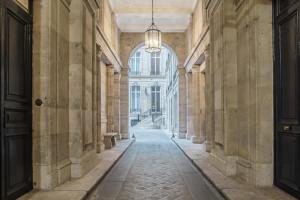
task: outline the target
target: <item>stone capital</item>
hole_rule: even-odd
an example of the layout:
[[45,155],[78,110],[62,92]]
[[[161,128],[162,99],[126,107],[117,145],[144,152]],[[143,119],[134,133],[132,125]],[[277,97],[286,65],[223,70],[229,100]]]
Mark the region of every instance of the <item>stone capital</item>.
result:
[[205,58],[209,57],[210,53],[210,45],[208,44],[205,48],[204,52]]
[[179,75],[185,75],[186,73],[186,69],[181,67],[178,68]]
[[191,79],[192,75],[192,72],[190,71],[188,72],[186,72],[185,75],[186,79]]
[[121,73],[117,71],[115,71],[114,73],[115,81],[117,78],[119,82],[121,78]]
[[191,70],[192,73],[196,73],[201,72],[201,68],[200,65],[193,65],[192,69]]
[[100,62],[101,60],[101,59],[103,52],[101,48],[97,48],[97,54],[96,52],[97,61]]

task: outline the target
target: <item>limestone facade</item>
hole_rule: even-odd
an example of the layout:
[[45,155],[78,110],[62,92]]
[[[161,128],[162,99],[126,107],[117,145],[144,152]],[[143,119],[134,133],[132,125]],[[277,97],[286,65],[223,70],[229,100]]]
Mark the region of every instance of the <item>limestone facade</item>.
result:
[[[103,135],[109,131],[121,132],[118,125],[121,118],[117,113],[120,109],[120,95],[118,96],[120,88],[121,64],[119,57],[119,32],[114,17],[107,0],[88,0],[84,1],[74,0],[42,0],[34,1],[33,48],[33,100],[40,99],[44,103],[40,106],[33,106],[33,163],[34,187],[38,189],[50,189],[73,178],[82,177],[96,165],[96,154],[103,151]],[[111,18],[110,23],[105,23],[107,18]],[[122,131],[127,132],[126,127]],[[105,17],[101,15],[105,12]]]
[[[273,184],[273,76],[272,49],[272,0],[248,0],[244,1],[234,0],[203,0],[198,2],[190,26],[186,32],[187,50],[189,54],[184,64],[186,70],[188,113],[187,118],[188,138],[193,135],[200,136],[200,142],[205,141],[207,151],[210,152],[210,161],[221,171],[228,176],[235,175],[245,181],[258,186],[269,186]],[[198,112],[193,111],[196,107]],[[200,16],[199,13],[206,13]],[[192,118],[197,120],[188,120]]]

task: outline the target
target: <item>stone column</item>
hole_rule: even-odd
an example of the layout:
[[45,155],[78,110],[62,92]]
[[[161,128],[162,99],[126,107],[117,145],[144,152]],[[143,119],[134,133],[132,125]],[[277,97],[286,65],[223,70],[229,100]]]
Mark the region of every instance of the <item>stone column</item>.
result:
[[102,50],[100,49],[98,49],[97,56],[97,60],[96,71],[97,75],[96,82],[96,86],[97,94],[96,92],[97,99],[97,103],[96,107],[97,111],[97,118],[96,116],[97,122],[97,126],[96,143],[97,153],[101,153],[104,148],[103,146],[104,146],[102,138],[101,129],[101,115],[102,117],[101,110],[101,62]]
[[116,131],[114,129],[114,69],[113,65],[109,65],[111,66],[107,66],[107,103],[107,132],[112,132]]
[[99,148],[100,151],[104,151],[105,150],[104,143],[104,134],[108,133],[107,132],[107,67],[105,63],[101,61],[100,64],[100,87],[99,95],[100,115],[99,123],[100,123],[100,130],[99,136],[100,144]]
[[193,135],[192,135],[191,139],[193,143],[200,143],[205,142],[201,133],[200,108],[200,76],[201,78],[200,66],[193,66],[192,71],[192,84],[191,88],[192,88],[191,100],[192,114],[191,112],[193,127],[192,125],[193,130],[192,131]]
[[187,132],[186,139],[190,140],[193,134],[193,124],[192,115],[193,111],[192,100],[192,74],[191,72],[187,72],[186,75],[186,80],[187,102],[187,122],[186,120],[187,126]]
[[85,1],[72,1],[70,11],[70,48],[69,89],[69,139],[71,167],[71,178],[80,178],[97,164],[96,143],[94,135],[93,126],[93,71],[96,63],[94,59],[96,53],[95,30],[95,24],[93,23],[93,11],[88,8]]
[[200,136],[199,134],[200,143],[203,143],[206,139],[206,132],[205,128],[206,126],[205,122],[206,110],[206,103],[205,99],[206,95],[205,92],[206,92],[205,88],[206,82],[205,67],[205,63],[203,63],[202,66],[204,66],[204,70],[199,73],[199,98],[198,102],[199,106],[199,121],[198,123],[200,127],[199,126]]
[[120,129],[120,84],[121,74],[119,72],[115,72],[114,75],[114,131],[118,133],[117,138],[118,139],[122,139],[122,137]]
[[186,138],[187,130],[187,91],[185,74],[186,72],[185,68],[178,68],[179,73],[178,86],[179,93],[178,97],[179,103],[179,130],[178,137],[179,139],[183,139]]
[[205,71],[205,80],[206,78],[205,85],[205,101],[206,105],[205,114],[205,124],[206,140],[205,144],[206,146],[206,150],[207,152],[211,152],[212,145],[213,139],[213,129],[214,125],[213,121],[214,117],[214,106],[213,101],[214,103],[213,92],[213,71],[210,64],[209,45],[204,52],[205,56],[205,66],[206,64]]
[[128,107],[128,68],[126,67],[121,69],[121,76],[120,95],[120,125],[122,138],[126,138],[126,139],[130,137],[128,127],[129,122],[128,121],[128,114],[129,116]]

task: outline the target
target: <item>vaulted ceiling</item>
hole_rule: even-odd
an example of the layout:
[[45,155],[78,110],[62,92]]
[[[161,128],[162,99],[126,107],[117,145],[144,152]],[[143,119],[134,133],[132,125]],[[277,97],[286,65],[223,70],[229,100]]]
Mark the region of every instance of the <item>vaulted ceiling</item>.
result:
[[[193,11],[196,4],[197,0],[154,0],[154,18],[155,22],[161,31],[166,32],[182,32],[186,30],[190,21],[191,15]],[[116,15],[117,23],[122,32],[143,32],[150,25],[151,21],[151,0],[110,0],[111,7]]]

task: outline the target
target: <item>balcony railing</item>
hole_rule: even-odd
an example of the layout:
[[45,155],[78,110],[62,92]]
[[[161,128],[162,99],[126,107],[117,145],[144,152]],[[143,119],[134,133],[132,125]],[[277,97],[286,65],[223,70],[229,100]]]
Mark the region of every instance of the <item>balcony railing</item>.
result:
[[139,71],[132,71],[128,73],[130,74],[128,75],[135,76],[141,76],[141,72]]
[[139,108],[130,108],[130,112],[133,113],[140,113],[141,111],[141,109]]

